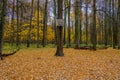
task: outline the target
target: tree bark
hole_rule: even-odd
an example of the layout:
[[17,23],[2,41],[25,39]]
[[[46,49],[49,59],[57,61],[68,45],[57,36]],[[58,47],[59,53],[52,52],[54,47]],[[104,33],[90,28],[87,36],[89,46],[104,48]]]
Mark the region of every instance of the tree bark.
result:
[[55,45],[57,42],[57,34],[56,21],[56,0],[52,0],[54,1],[54,31],[55,41]]
[[4,30],[5,18],[6,14],[6,10],[7,0],[3,0],[2,11],[0,24],[0,60],[2,60],[2,52],[3,42]]
[[120,0],[118,0],[118,49],[120,49]]
[[16,46],[20,45],[19,44],[19,0],[17,0],[17,13],[16,11],[17,19],[17,30],[16,33],[17,31],[16,36]]
[[107,2],[105,1],[104,5],[105,3],[104,7],[105,5],[105,14],[104,25],[105,25],[104,28],[104,34],[105,32],[104,39],[105,39],[104,42],[105,46],[109,45],[108,44],[108,31],[106,30],[108,30],[107,26],[108,28],[107,23],[107,19],[108,21],[107,14]]
[[80,44],[82,44],[82,0],[80,2],[80,7],[79,14],[80,12],[79,23],[79,27],[80,28],[79,31],[80,29],[79,34],[80,32],[79,36],[80,34],[79,39]]
[[79,19],[78,14],[79,16],[78,4],[78,0],[76,0],[75,5],[76,3],[75,8],[75,47],[76,49],[79,48],[79,36],[78,32],[79,28],[78,25],[79,27],[78,22],[79,24]]
[[[66,43],[66,16],[67,12],[65,8],[64,13],[64,35],[63,42],[65,46]],[[64,8],[68,7],[66,6],[66,2],[67,0],[66,1],[64,0]]]
[[14,30],[15,32],[15,29],[13,25],[14,23],[14,14],[15,10],[14,6],[15,4],[15,0],[13,0],[12,13],[12,14],[11,27],[13,32],[11,34],[11,45],[15,44],[14,43],[14,38],[12,37],[15,37]]
[[44,24],[43,29],[43,41],[42,44],[43,42],[43,47],[47,46],[46,45],[46,41],[47,31],[47,8],[48,0],[46,0],[45,7],[44,15],[44,19],[43,26]]
[[117,27],[116,23],[115,18],[116,20],[115,15],[115,1],[113,0],[112,3],[112,9],[113,11],[112,16],[113,20],[112,18],[112,23],[113,35],[113,48],[116,48],[117,44],[117,29],[116,25]]
[[39,34],[40,29],[39,20],[39,10],[40,12],[39,7],[39,0],[37,2],[37,48],[39,48],[40,38],[40,34],[39,36],[40,32]]
[[27,42],[27,47],[30,47],[31,39],[31,33],[32,23],[33,11],[33,6],[34,0],[32,0],[31,5],[31,10],[30,21],[30,25],[28,33]]
[[[63,46],[62,33],[63,26],[57,26],[57,50],[55,54],[55,56],[64,56],[63,50]],[[62,7],[63,0],[58,0],[58,19],[62,19],[62,17],[63,5]]]
[[71,4],[71,0],[69,0],[69,4],[68,11],[68,36],[67,47],[70,47],[71,45],[71,41],[70,36],[71,38],[71,34],[70,21],[70,14]]
[[96,32],[96,0],[93,0],[93,21],[92,34],[92,38],[93,50],[96,50],[97,37]]
[[88,0],[86,3],[86,45],[88,45]]
[[112,0],[109,0],[109,10],[110,16],[108,22],[109,22],[108,26],[109,26],[108,32],[109,36],[108,34],[109,42],[110,46],[112,47],[112,19],[111,21],[112,14],[112,10],[111,12],[112,8]]

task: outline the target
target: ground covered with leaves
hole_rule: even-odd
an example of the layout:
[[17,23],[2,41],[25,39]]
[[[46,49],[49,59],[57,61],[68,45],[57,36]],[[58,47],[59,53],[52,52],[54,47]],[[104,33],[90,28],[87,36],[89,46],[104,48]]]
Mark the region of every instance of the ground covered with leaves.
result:
[[114,50],[110,48],[105,50],[99,50],[95,51],[85,50],[65,49],[64,50],[65,56],[63,57],[55,57],[54,55],[56,51],[56,49],[54,48],[45,48],[41,49],[23,49],[11,56],[7,57],[5,57],[3,61],[0,61],[0,80],[120,80],[120,51],[118,50]]

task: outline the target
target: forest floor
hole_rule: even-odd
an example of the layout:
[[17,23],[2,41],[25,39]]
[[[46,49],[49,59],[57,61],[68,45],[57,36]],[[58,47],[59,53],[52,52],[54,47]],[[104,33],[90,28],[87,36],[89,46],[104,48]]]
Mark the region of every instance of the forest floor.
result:
[[85,50],[65,49],[64,50],[65,56],[63,57],[55,57],[54,55],[56,51],[56,49],[54,48],[50,48],[34,49],[30,48],[32,49],[21,49],[20,51],[13,55],[8,57],[5,57],[4,60],[0,61],[0,80],[120,80],[120,52],[119,50],[115,50],[111,48],[104,50],[99,50],[95,51]]

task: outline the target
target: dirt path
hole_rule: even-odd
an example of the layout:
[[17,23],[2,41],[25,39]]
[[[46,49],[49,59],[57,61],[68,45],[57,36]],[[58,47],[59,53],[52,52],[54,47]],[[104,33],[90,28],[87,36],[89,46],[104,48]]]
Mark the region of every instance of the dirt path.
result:
[[60,57],[62,58],[56,57],[54,57],[55,51],[56,50],[52,48],[48,48],[48,49],[26,49],[21,50],[17,53],[15,55],[4,58],[4,60],[2,61],[0,61],[0,80],[120,80],[120,51],[118,50],[109,49],[105,50],[92,51],[86,50],[87,51],[82,50],[66,49],[64,49],[65,57]]

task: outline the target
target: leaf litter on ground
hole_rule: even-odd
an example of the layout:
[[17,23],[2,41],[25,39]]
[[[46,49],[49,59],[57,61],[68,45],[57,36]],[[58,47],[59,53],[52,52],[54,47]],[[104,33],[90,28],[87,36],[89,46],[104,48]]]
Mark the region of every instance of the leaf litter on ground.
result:
[[21,50],[13,56],[5,57],[3,61],[0,61],[0,80],[120,80],[120,52],[119,50],[115,50],[111,48],[104,50],[91,51],[89,50],[82,50],[68,49],[64,49],[65,56],[63,57],[55,57],[54,55],[56,51],[56,49],[54,48],[47,48],[43,49],[23,49]]

